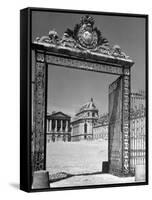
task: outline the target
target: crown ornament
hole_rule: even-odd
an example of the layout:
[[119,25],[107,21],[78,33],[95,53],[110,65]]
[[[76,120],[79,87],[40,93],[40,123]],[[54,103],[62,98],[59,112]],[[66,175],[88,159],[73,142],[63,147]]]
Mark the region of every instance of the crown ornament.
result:
[[92,27],[94,25],[94,21],[93,17],[89,16],[90,15],[86,15],[82,17],[81,18],[80,23],[82,24],[80,25],[86,24],[90,24]]

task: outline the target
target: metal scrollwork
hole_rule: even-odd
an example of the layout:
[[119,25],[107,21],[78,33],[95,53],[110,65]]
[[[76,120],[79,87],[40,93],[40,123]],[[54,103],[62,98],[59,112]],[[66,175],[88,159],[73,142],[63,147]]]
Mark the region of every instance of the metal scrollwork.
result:
[[127,59],[130,57],[128,56],[123,52],[122,51],[119,45],[114,45],[110,52],[108,53],[111,55],[115,57],[118,57]]
[[104,54],[109,56],[113,56],[115,58],[120,58],[127,59],[129,58],[121,49],[118,45],[116,45],[112,47],[110,46],[108,41],[102,34],[100,30],[96,27],[94,27],[94,22],[95,24],[93,17],[86,15],[81,18],[80,23],[75,25],[74,29],[72,30],[68,28],[64,33],[62,37],[60,38],[58,34],[54,29],[50,31],[49,32],[48,36],[37,37],[34,42],[35,43],[48,46],[56,46],[57,48],[64,47],[70,48],[74,50],[75,49],[79,49],[83,51],[97,52],[98,53]]
[[91,63],[86,61],[75,60],[73,59],[60,57],[52,55],[46,55],[46,59],[47,63],[63,66],[67,66],[76,68],[81,69],[83,69],[93,71],[104,72],[114,74],[122,75],[123,73],[123,72],[122,68],[118,67],[110,66],[102,64],[95,63]]
[[36,59],[38,60],[36,61],[44,62],[44,58],[45,60],[44,55],[45,54],[40,53],[37,53]]
[[130,69],[128,68],[124,68],[124,74],[126,75],[130,75]]

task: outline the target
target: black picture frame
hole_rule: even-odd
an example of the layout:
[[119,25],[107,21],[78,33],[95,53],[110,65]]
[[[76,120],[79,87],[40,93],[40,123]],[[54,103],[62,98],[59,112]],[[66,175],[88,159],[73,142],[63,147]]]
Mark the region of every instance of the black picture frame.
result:
[[[86,11],[82,10],[67,10],[61,9],[39,8],[29,7],[24,9],[20,10],[20,189],[27,192],[53,191],[59,190],[88,189],[94,188],[113,187],[128,186],[147,185],[148,183],[148,124],[148,104],[149,106],[148,99],[148,15],[144,14],[117,13],[109,12]],[[146,103],[145,101],[146,107],[146,123],[145,127],[146,131],[146,176],[144,182],[123,183],[96,185],[91,185],[64,187],[49,188],[39,189],[32,189],[32,166],[31,161],[32,159],[31,154],[32,150],[31,145],[32,121],[32,106],[31,102],[32,96],[32,88],[31,84],[32,76],[32,47],[33,43],[32,38],[32,11],[45,12],[59,13],[78,14],[86,15],[87,14],[92,15],[111,16],[130,17],[141,18],[145,19],[145,79],[145,95]]]

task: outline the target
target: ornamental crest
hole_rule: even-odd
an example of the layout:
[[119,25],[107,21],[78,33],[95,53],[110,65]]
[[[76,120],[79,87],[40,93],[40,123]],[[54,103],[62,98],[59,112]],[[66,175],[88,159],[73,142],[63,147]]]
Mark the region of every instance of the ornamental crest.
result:
[[97,46],[98,38],[97,33],[91,29],[93,28],[89,26],[91,25],[84,24],[80,29],[78,35],[78,39],[81,45],[85,48],[93,49]]
[[76,41],[76,46],[81,49],[85,49],[96,50],[102,45],[103,46],[109,46],[109,44],[106,38],[103,37],[100,31],[101,30],[98,30],[96,26],[94,29],[94,20],[91,16],[87,15],[83,17],[82,17],[80,21],[80,23],[75,25],[74,30],[67,29],[65,32],[66,36],[70,38],[71,38]]
[[57,32],[54,30],[49,31],[49,32],[48,36],[42,36],[41,38],[37,37],[34,43],[36,43],[50,47],[63,48],[69,48],[73,51],[78,49],[81,50],[86,51],[103,54],[110,56],[128,59],[128,57],[125,53],[121,51],[121,49],[118,45],[114,45],[113,47],[110,46],[108,41],[102,34],[100,30],[96,27],[94,27],[94,18],[89,15],[85,15],[87,16],[83,16],[80,20],[80,23],[75,25],[74,29],[72,30],[68,28],[63,34],[64,35],[60,38]]
[[94,29],[93,31],[93,26],[94,22],[92,17],[88,16],[84,17],[86,18],[82,18],[82,24],[78,31],[78,35],[77,35],[79,43],[83,46],[82,47],[90,49],[92,49],[96,48],[96,47],[98,43],[98,36],[96,31]]

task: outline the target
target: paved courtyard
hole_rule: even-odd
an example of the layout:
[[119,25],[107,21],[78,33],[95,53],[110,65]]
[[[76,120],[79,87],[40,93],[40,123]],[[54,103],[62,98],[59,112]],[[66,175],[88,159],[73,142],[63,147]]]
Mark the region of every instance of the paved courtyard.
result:
[[65,187],[76,186],[93,185],[109,184],[120,183],[128,183],[135,182],[135,178],[133,177],[122,178],[114,176],[110,174],[99,174],[97,175],[89,175],[73,176],[73,177],[58,181],[50,184],[50,187]]
[[56,142],[52,143],[52,142],[47,145],[47,170],[51,173],[64,172],[72,174],[90,173],[97,172],[102,172],[102,163],[103,161],[107,161],[108,157],[108,141],[102,140],[99,140],[95,141],[90,141],[70,142]]
[[52,181],[51,187],[61,187],[72,186],[91,185],[119,183],[133,182],[135,177],[127,178],[122,178],[118,177],[108,174],[102,174],[102,162],[108,160],[108,141],[102,140],[98,140],[96,141],[91,141],[69,142],[58,142],[52,143],[52,142],[47,144],[47,170],[49,171],[50,177],[58,177],[56,181]]

